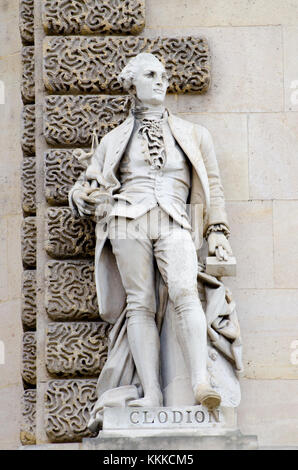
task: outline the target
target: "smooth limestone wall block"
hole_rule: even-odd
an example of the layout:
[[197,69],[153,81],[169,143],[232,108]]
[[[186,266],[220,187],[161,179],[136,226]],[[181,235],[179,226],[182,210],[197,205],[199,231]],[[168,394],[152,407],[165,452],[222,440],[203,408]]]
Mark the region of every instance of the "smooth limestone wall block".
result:
[[250,115],[248,120],[249,138],[249,181],[250,197],[253,199],[298,199],[298,186],[297,182],[298,168],[298,143],[297,139],[298,119],[298,113],[280,113],[254,114]]
[[273,220],[274,242],[274,280],[276,288],[292,288],[297,289],[298,269],[298,265],[297,261],[298,257],[298,200],[294,201],[274,201],[273,206]]
[[298,409],[297,394],[298,380],[254,380],[242,379],[241,383],[242,393],[242,400],[238,412],[238,424],[240,429],[243,434],[258,434],[259,447],[266,446],[275,446],[279,447],[288,446],[297,446]]
[[297,5],[295,1],[289,0],[285,0],[281,2],[278,0],[259,0],[252,2],[249,0],[218,0],[214,1],[202,0],[170,0],[170,2],[157,0],[151,0],[146,3],[146,28],[176,28],[203,27],[226,26],[272,25],[289,24],[297,25]]
[[236,278],[225,278],[225,282],[233,289],[238,288],[274,288],[273,269],[273,232],[272,223],[273,217],[272,202],[266,201],[250,201],[248,202],[229,202],[227,205],[228,218],[231,230],[231,236],[229,240],[231,244],[234,255],[237,261],[237,274]]
[[[178,111],[183,113],[198,112],[221,112],[225,113],[232,112],[280,112],[284,110],[283,83],[283,62],[282,39],[282,28],[277,26],[273,27],[266,27],[213,28],[205,29],[200,29],[200,34],[204,35],[208,42],[212,59],[212,78],[210,87],[207,93],[194,98],[189,95],[178,95]],[[197,34],[197,28],[184,30],[179,28],[175,30],[177,34]],[[160,30],[154,31],[148,30],[148,34],[160,34]],[[172,30],[165,30],[165,34],[170,34]]]
[[293,355],[293,344],[298,338],[297,308],[298,296],[298,289],[234,289],[234,293],[241,330],[243,343],[244,376],[247,378],[260,380],[271,379],[276,381],[286,379],[298,379],[298,365],[291,359]]
[[290,27],[284,27],[283,30],[284,54],[284,70],[285,104],[285,111],[294,111],[298,112],[298,70],[297,51],[298,33],[298,29],[297,25]]
[[198,113],[195,114],[179,114],[183,118],[201,125],[207,128],[211,134],[213,141],[220,170],[221,178],[224,190],[225,200],[230,201],[249,200],[248,173],[248,147],[247,124],[247,115],[215,113],[210,114]]

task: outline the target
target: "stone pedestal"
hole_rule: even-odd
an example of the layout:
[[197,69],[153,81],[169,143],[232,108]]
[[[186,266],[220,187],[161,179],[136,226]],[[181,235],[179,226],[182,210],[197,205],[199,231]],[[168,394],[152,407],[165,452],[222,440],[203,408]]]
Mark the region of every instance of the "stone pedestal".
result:
[[235,411],[231,408],[220,408],[212,412],[201,406],[185,407],[141,408],[106,408],[104,414],[103,427],[96,438],[83,439],[81,449],[92,450],[191,450],[226,449],[258,449],[257,436],[245,436],[237,429]]

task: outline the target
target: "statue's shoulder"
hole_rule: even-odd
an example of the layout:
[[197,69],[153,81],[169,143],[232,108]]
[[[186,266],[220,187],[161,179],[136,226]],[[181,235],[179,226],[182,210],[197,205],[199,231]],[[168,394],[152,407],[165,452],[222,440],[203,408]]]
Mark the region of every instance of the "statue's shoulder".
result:
[[114,141],[124,134],[125,134],[130,131],[133,127],[134,121],[134,117],[130,115],[119,125],[110,131],[106,134],[105,135],[102,140],[106,144],[107,144]]

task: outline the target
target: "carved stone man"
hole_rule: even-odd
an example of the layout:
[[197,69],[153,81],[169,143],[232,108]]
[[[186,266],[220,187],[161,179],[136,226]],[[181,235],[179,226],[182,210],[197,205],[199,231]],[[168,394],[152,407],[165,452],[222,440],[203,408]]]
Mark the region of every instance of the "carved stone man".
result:
[[[223,191],[211,136],[206,128],[179,118],[165,109],[164,104],[168,81],[164,65],[152,54],[142,53],[129,61],[119,77],[125,90],[135,90],[135,106],[126,120],[103,138],[97,147],[86,170],[69,193],[70,206],[82,216],[95,215],[97,241],[95,267],[100,316],[114,325],[111,342],[114,348],[100,377],[97,394],[101,405],[116,401],[111,389],[123,391],[122,405],[156,407],[164,404],[160,384],[160,321],[158,311],[163,309],[160,291],[156,285],[165,287],[174,312],[177,337],[190,377],[195,401],[211,409],[220,405],[221,396],[209,383],[206,365],[207,355],[207,331],[206,318],[197,290],[198,262],[197,254],[205,235],[208,241],[209,253],[224,261],[232,254],[228,239],[229,229],[224,203]],[[118,321],[121,315],[121,325],[126,327],[121,330]]]

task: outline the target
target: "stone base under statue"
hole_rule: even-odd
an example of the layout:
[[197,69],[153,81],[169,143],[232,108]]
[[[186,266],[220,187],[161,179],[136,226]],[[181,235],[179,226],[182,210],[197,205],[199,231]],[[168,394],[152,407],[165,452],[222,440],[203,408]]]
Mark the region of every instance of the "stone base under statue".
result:
[[137,408],[106,408],[104,412],[103,429],[96,438],[83,439],[81,448],[88,450],[183,450],[232,449],[258,449],[257,436],[243,436],[236,426],[236,416],[234,408],[220,408],[212,412],[201,406],[191,406],[189,407]]

